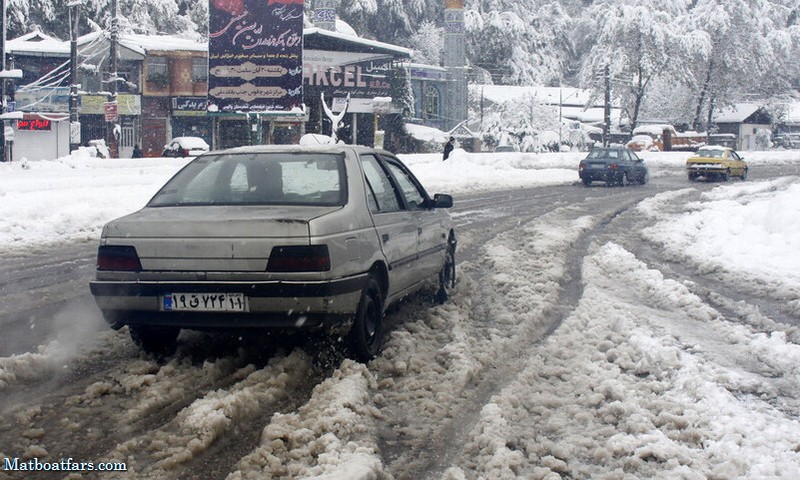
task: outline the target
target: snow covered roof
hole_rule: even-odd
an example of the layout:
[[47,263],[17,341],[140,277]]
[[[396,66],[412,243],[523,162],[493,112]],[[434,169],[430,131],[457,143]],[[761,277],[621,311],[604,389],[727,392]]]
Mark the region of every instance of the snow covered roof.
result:
[[[352,27],[343,22],[337,22],[337,27],[340,31],[331,31],[315,27],[303,29],[305,48],[332,50],[330,49],[350,50],[355,46],[358,51],[380,53],[409,58],[414,50],[394,45],[358,37]],[[207,52],[208,42],[172,35],[149,35],[122,33],[119,37],[120,45],[144,56],[149,51],[186,51]],[[14,53],[32,52],[43,55],[60,56],[69,55],[70,49],[69,41],[62,41],[39,32],[33,32],[7,42],[7,51]],[[106,33],[102,31],[97,31],[81,36],[78,40],[79,46],[90,44]]]
[[177,36],[161,35],[156,36],[137,34],[124,34],[120,36],[120,42],[133,49],[138,47],[145,51],[186,51],[207,52],[208,48],[208,41],[200,41]]
[[541,103],[558,105],[560,103],[564,105],[584,106],[590,102],[591,98],[591,90],[568,87],[519,86],[499,85],[492,85],[472,84],[469,87],[474,95],[483,95],[483,98],[496,103],[501,103],[529,96],[539,99]]
[[418,140],[443,143],[447,142],[449,134],[438,129],[421,125],[409,123],[405,124],[407,131],[410,135]]
[[39,31],[34,31],[8,41],[5,46],[6,52],[18,55],[42,55],[46,54],[52,56],[68,56],[70,52],[70,45],[69,43],[47,35]]
[[411,62],[402,62],[400,65],[410,69],[421,69],[433,71],[447,72],[446,68],[436,65],[427,64]]
[[796,125],[800,124],[800,102],[793,102],[785,105],[785,108],[783,112],[780,117],[781,123],[787,124]]
[[716,110],[712,117],[714,123],[740,123],[758,111],[761,106],[755,103],[739,103],[729,107],[727,107]]
[[[350,34],[332,31],[315,27],[304,29],[303,33],[304,37],[304,48],[328,50],[348,50],[344,47],[360,46],[363,51],[386,53],[399,56],[410,57],[414,50],[378,41],[363,38]],[[319,37],[318,40],[313,37]]]

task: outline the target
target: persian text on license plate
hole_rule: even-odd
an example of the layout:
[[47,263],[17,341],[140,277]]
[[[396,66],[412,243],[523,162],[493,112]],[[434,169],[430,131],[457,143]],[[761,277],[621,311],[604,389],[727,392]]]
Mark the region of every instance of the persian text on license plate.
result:
[[246,311],[246,297],[240,293],[174,293],[165,295],[164,294],[162,303],[164,311],[201,311],[224,312],[241,312]]

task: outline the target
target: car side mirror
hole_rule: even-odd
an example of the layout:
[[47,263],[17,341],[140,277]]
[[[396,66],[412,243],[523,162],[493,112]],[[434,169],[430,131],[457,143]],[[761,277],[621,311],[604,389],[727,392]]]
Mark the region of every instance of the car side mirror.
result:
[[433,208],[451,208],[453,205],[453,199],[451,195],[445,194],[435,194],[433,201]]

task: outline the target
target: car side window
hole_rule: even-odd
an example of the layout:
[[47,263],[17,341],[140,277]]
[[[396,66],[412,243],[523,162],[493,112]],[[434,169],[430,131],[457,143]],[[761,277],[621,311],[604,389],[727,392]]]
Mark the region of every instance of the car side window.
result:
[[426,196],[412,179],[409,173],[398,164],[390,159],[383,157],[384,161],[392,175],[396,181],[406,201],[409,210],[420,210],[426,208]]
[[368,199],[372,213],[382,213],[402,210],[394,187],[390,180],[374,155],[361,155],[361,161],[368,189]]

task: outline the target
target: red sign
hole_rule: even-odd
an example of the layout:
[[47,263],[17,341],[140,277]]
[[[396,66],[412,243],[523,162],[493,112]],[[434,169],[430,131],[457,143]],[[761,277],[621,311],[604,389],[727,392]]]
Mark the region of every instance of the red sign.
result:
[[118,106],[117,102],[105,102],[104,105],[105,122],[112,122],[118,120]]
[[32,119],[28,120],[17,120],[17,130],[38,131],[47,131],[51,130],[51,126],[52,124],[51,120],[43,119]]

